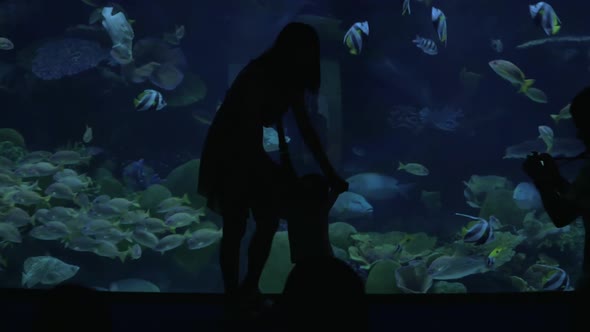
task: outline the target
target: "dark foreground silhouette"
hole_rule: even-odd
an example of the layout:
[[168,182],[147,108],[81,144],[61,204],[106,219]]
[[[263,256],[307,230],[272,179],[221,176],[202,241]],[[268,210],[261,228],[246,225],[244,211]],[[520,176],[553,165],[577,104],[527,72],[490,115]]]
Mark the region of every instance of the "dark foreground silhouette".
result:
[[112,331],[111,313],[109,303],[104,302],[98,291],[82,286],[71,284],[64,284],[56,287],[50,290],[39,299],[37,311],[33,316],[33,332],[57,331],[64,332],[75,332],[82,331],[99,332]]
[[286,316],[286,331],[304,331],[312,329],[327,327],[332,331],[351,331],[360,332],[369,330],[368,307],[364,291],[364,285],[362,280],[351,267],[344,262],[334,257],[326,256],[322,257],[308,257],[297,263],[291,272],[286,283],[282,299]]
[[304,176],[298,181],[296,189],[297,193],[296,197],[291,203],[290,213],[286,217],[288,221],[288,231],[291,261],[296,264],[307,259],[323,258],[333,256],[332,247],[329,238],[329,212],[338,197],[339,193],[331,189],[326,178],[318,174],[309,174]]
[[[229,305],[239,311],[237,303],[244,299],[248,302],[259,302],[261,298],[258,284],[281,218],[289,219],[298,197],[299,180],[293,169],[284,135],[282,119],[285,113],[292,110],[303,141],[319,164],[332,190],[342,192],[348,190],[348,185],[336,172],[328,159],[308,113],[306,97],[318,96],[320,84],[320,49],[318,33],[310,26],[302,23],[290,23],[280,33],[272,47],[250,63],[240,72],[230,88],[209,129],[202,151],[199,178],[198,192],[207,199],[207,207],[223,217],[223,231],[220,252],[220,261],[225,291],[229,296]],[[248,269],[244,281],[240,285],[239,274],[240,244],[245,232],[250,210],[256,223],[256,230],[251,241],[248,253]],[[279,137],[281,163],[275,163],[263,148],[263,127],[275,126]]]
[[[579,291],[588,292],[590,285],[590,241],[589,237],[590,217],[590,163],[586,160],[586,164],[572,184],[567,181],[560,173],[556,160],[550,155],[546,153],[535,153],[528,156],[523,165],[523,169],[532,179],[541,196],[545,209],[556,227],[561,228],[570,224],[579,217],[583,218],[584,226],[586,230],[585,235],[583,268],[582,275],[577,282],[575,289]],[[590,87],[580,92],[573,100],[570,107],[570,111],[574,123],[578,131],[577,136],[586,145],[586,151],[575,159],[587,159],[590,145]]]

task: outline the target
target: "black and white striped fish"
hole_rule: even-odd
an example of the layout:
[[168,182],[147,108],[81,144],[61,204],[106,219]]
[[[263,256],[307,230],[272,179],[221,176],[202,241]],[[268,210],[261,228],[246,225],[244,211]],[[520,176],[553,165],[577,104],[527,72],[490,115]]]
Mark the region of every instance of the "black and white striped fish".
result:
[[350,54],[357,55],[361,53],[363,46],[363,39],[362,34],[369,36],[369,25],[367,21],[357,22],[351,26],[351,27],[347,32],[344,37],[343,43],[349,48]]
[[568,274],[562,269],[558,267],[551,267],[555,271],[551,271],[545,278],[543,284],[543,290],[547,291],[551,291],[566,290],[570,288],[570,279]]
[[424,38],[417,35],[413,42],[419,48],[423,50],[423,52],[429,55],[434,55],[438,54],[438,48],[436,44],[433,40]]
[[464,214],[454,213],[457,215],[467,217],[476,220],[474,224],[469,226],[464,232],[463,241],[467,243],[472,243],[475,245],[483,245],[495,240],[494,230],[492,225],[498,225],[499,223],[498,219],[491,215],[489,221],[483,218],[476,217]]
[[545,32],[548,36],[552,36],[557,34],[561,29],[561,25],[562,23],[552,6],[545,2],[539,2],[533,5],[529,5],[530,14],[536,24],[542,27]]
[[447,22],[446,15],[439,9],[433,6],[431,12],[431,17],[434,27],[437,32],[439,39],[441,42],[445,43],[445,47],[447,44]]
[[134,106],[137,111],[144,111],[152,109],[159,111],[168,105],[160,92],[151,89],[147,89],[142,92],[134,101]]

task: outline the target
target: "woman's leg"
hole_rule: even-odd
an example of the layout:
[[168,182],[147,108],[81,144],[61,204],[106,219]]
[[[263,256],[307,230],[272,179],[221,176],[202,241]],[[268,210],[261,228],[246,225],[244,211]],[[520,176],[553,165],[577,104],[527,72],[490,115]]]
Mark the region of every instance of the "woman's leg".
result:
[[223,215],[223,234],[220,245],[220,265],[224,283],[225,293],[234,295],[239,286],[240,256],[240,251],[241,241],[245,233],[247,220],[243,216],[235,214]]

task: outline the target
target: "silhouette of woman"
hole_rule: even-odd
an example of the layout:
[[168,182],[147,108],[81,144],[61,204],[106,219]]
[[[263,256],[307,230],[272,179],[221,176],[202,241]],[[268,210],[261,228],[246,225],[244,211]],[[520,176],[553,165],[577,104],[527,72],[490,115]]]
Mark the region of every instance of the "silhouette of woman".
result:
[[[555,226],[559,228],[567,226],[581,216],[584,222],[585,234],[584,255],[582,267],[582,275],[577,282],[576,291],[590,292],[590,163],[584,166],[572,184],[561,176],[556,162],[552,156],[546,153],[539,154],[535,152],[528,156],[523,165],[523,170],[530,176],[541,195],[544,207]],[[572,102],[570,108],[572,119],[577,129],[577,137],[584,143],[586,150],[581,154],[573,159],[587,159],[590,151],[590,86],[576,95]]]
[[[223,220],[220,261],[226,294],[244,294],[256,296],[259,292],[258,283],[265,263],[269,255],[273,238],[278,226],[280,217],[285,213],[285,201],[294,195],[295,175],[291,167],[284,167],[274,162],[263,149],[263,127],[276,125],[279,136],[283,137],[282,117],[290,108],[294,113],[296,122],[305,143],[318,163],[334,191],[342,192],[347,190],[348,184],[337,175],[329,160],[311,123],[305,105],[306,91],[317,96],[320,85],[320,48],[318,35],[311,26],[301,23],[291,23],[283,28],[271,48],[252,61],[240,72],[230,88],[210,127],[202,150],[198,192],[208,199],[208,208],[222,216]],[[245,233],[247,217],[250,209],[256,222],[256,230],[248,250],[248,271],[241,288],[239,281],[239,256],[241,240]],[[282,160],[289,160],[285,142],[281,146]]]

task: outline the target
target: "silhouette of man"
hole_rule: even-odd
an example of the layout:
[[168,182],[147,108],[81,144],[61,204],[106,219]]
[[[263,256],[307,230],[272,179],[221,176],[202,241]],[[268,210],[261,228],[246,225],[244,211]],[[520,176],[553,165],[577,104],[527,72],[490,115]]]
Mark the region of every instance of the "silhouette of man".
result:
[[[590,225],[590,163],[585,166],[572,184],[560,175],[558,167],[554,159],[547,153],[539,154],[535,152],[528,156],[523,165],[523,169],[531,178],[539,191],[546,211],[557,228],[565,227],[581,216],[586,230],[585,235],[583,273],[575,288],[579,291],[588,291],[590,284],[590,242],[588,229]],[[575,158],[585,158],[588,154],[588,149],[590,145],[590,87],[587,87],[574,98],[570,106],[570,110],[573,121],[577,129],[577,136],[586,145],[586,152]]]
[[[224,229],[221,245],[220,261],[225,290],[230,299],[236,299],[235,294],[261,299],[258,284],[265,263],[269,255],[273,239],[285,206],[284,202],[292,198],[293,187],[297,181],[292,168],[275,163],[263,148],[263,127],[276,126],[281,142],[281,160],[288,159],[282,120],[284,114],[291,108],[304,142],[311,152],[334,190],[342,192],[347,190],[348,185],[336,172],[329,160],[312,125],[305,107],[305,91],[318,96],[320,84],[320,48],[318,35],[311,26],[301,23],[291,23],[283,28],[271,48],[252,61],[238,74],[211,124],[202,150],[198,190],[201,195],[207,198],[207,207],[222,216]],[[249,210],[256,221],[256,230],[248,250],[248,270],[243,283],[239,284],[239,252],[241,240],[244,235]]]

